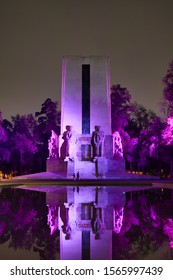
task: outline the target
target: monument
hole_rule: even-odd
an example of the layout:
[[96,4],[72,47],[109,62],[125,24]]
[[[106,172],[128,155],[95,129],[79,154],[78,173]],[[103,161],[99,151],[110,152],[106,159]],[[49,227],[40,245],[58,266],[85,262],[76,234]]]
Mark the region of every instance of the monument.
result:
[[89,57],[75,56],[67,56],[63,58],[62,67],[62,79],[61,102],[61,135],[58,136],[58,142],[56,146],[58,147],[58,153],[47,159],[47,171],[54,171],[61,172],[68,177],[78,173],[82,178],[106,177],[109,172],[118,171],[124,171],[124,160],[122,154],[122,148],[121,139],[118,140],[121,146],[118,158],[117,155],[117,135],[120,137],[117,133],[112,134],[111,127],[110,81],[109,57],[104,56],[93,56]]

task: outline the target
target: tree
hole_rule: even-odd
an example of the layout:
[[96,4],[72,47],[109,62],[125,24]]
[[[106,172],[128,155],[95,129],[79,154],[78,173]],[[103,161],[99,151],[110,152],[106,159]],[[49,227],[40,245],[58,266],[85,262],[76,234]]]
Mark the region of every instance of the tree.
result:
[[38,123],[43,133],[49,137],[50,137],[51,133],[51,130],[54,130],[58,135],[60,131],[60,112],[57,111],[57,102],[53,102],[49,97],[42,105],[41,107],[41,111],[40,112],[36,112],[35,115],[38,119]]
[[112,132],[118,131],[126,126],[131,116],[132,111],[133,113],[134,108],[133,104],[129,101],[131,101],[131,96],[129,92],[126,88],[121,87],[121,85],[117,84],[118,85],[113,85],[111,88],[111,105],[112,125]]
[[173,116],[169,116],[171,117],[167,118],[167,124],[166,128],[162,131],[162,143],[167,146],[168,149],[165,149],[165,151],[164,158],[168,160],[170,163],[170,177],[173,178]]
[[156,118],[156,115],[153,111],[149,110],[148,110],[143,106],[135,102],[134,103],[134,109],[131,114],[131,118],[129,119],[128,124],[125,129],[129,134],[132,137],[138,137],[141,131],[146,129],[153,123]]
[[22,115],[17,114],[16,116],[12,116],[13,129],[13,133],[16,134],[24,135],[29,139],[34,142],[37,140],[36,137],[36,128],[37,124],[36,120],[32,114]]
[[127,161],[130,162],[130,172],[134,171],[133,170],[133,164],[134,162],[138,162],[138,156],[139,158],[138,152],[138,148],[137,150],[138,144],[138,138],[132,138],[131,140],[129,136],[129,138],[128,145],[126,149],[124,149],[124,155]]
[[19,173],[24,172],[31,172],[31,167],[32,169],[34,155],[37,151],[37,145],[39,138],[38,140],[37,133],[37,124],[36,120],[32,114],[25,115],[21,115],[17,114],[16,116],[12,116],[13,134],[11,146],[11,160],[13,168],[15,172],[18,171]]
[[161,110],[167,117],[173,114],[173,59],[169,64],[169,66],[165,76],[162,80],[164,88],[163,89],[163,97],[161,103]]
[[138,145],[139,155],[139,163],[142,167],[144,171],[144,169],[145,165],[147,167],[150,172],[157,174],[160,172],[162,158],[163,156],[161,142],[162,144],[162,130],[164,129],[165,125],[161,118],[156,116],[152,121],[146,128],[141,130],[139,137]]
[[0,142],[4,142],[6,139],[6,135],[5,131],[3,127],[2,120],[2,114],[0,111]]
[[20,154],[20,158],[21,168],[22,166],[24,170],[23,171],[31,173],[31,170],[33,162],[33,155],[37,152],[37,148],[36,143],[35,143],[31,140],[24,134],[22,134],[16,133],[14,139],[14,150],[18,150]]
[[3,172],[6,171],[6,168],[9,162],[10,153],[8,147],[7,142],[8,144],[8,138],[6,134],[6,132],[3,126],[2,114],[0,111],[0,165],[1,169]]
[[47,98],[43,104],[42,104],[40,112],[36,112],[35,115],[37,119],[37,130],[39,142],[38,145],[38,156],[41,161],[42,170],[45,170],[46,166],[46,160],[48,156],[48,139],[50,138],[51,134],[51,130],[54,130],[59,136],[60,132],[60,112],[58,112],[57,107],[57,102],[53,102],[49,97],[48,100]]

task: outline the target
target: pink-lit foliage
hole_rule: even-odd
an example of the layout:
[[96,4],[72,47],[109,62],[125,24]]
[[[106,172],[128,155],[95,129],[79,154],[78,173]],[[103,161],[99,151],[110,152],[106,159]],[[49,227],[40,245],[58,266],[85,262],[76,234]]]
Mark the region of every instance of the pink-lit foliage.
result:
[[170,116],[167,120],[167,124],[166,128],[162,131],[162,143],[165,147],[164,146],[165,153],[163,154],[163,158],[167,161],[169,161],[170,165],[170,176],[172,179],[173,175],[173,116]]
[[171,117],[167,118],[167,125],[166,127],[162,132],[163,143],[167,145],[172,145],[173,143],[173,116],[169,116]]

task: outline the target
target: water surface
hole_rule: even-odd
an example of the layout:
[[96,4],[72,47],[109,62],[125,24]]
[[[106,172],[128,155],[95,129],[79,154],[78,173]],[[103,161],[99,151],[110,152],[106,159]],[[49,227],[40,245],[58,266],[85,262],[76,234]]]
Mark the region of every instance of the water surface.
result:
[[45,259],[49,260],[62,259],[95,259],[166,259],[173,259],[173,190],[147,187],[107,187],[79,187],[35,186],[31,187],[27,186],[20,187],[8,187],[0,189],[0,260],[31,259]]

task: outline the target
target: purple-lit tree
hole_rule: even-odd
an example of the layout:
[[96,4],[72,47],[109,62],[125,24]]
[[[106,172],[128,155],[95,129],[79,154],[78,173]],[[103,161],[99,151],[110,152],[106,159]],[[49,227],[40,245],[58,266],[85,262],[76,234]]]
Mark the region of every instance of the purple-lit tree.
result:
[[165,123],[161,120],[161,118],[156,116],[148,125],[146,128],[141,130],[138,140],[139,160],[140,164],[143,168],[143,172],[144,170],[145,165],[146,166],[149,172],[154,172],[154,174],[159,174],[160,172],[161,164],[163,157],[163,148],[161,144],[162,142],[162,131],[165,127]]
[[143,106],[135,102],[134,105],[134,109],[131,113],[131,117],[128,122],[128,124],[125,129],[131,137],[131,138],[138,137],[139,137],[141,131],[146,129],[154,122],[156,118],[156,114],[153,111],[149,110],[148,110]]
[[[27,138],[25,134],[22,134],[16,133],[14,137],[14,150],[18,150],[20,155],[20,160],[21,166],[25,171],[26,172],[30,174],[33,161],[33,155],[37,152],[37,148],[36,143],[35,143],[31,140]],[[15,158],[14,159],[15,161]]]
[[161,103],[161,111],[168,117],[173,114],[173,62],[172,60],[169,64],[169,66],[165,76],[162,80],[164,88],[163,89],[163,97]]
[[36,113],[36,118],[32,114],[24,115],[20,115],[12,116],[12,123],[7,120],[3,120],[0,114],[0,167],[5,170],[7,169],[12,170],[17,174],[21,174],[22,170],[25,172],[36,172],[45,171],[46,164],[46,160],[48,156],[48,140],[50,137],[51,131],[52,129],[59,134],[60,128],[60,112],[57,111],[57,103],[48,98],[42,105],[41,111]]
[[51,134],[51,130],[54,130],[59,136],[60,132],[60,112],[58,112],[57,105],[58,107],[57,102],[53,102],[49,97],[48,100],[47,98],[43,104],[42,104],[40,112],[36,112],[35,115],[37,119],[37,131],[39,140],[38,151],[38,155],[41,160],[42,169],[45,170],[46,166],[46,160],[48,156],[48,139],[50,138]]
[[0,142],[4,142],[6,139],[6,134],[4,129],[2,125],[2,114],[0,111]]
[[36,112],[35,115],[36,116],[38,120],[38,124],[40,128],[45,135],[48,135],[48,139],[49,138],[51,134],[51,130],[54,130],[58,135],[60,131],[60,112],[58,112],[57,107],[58,106],[57,102],[54,102],[49,98],[45,100],[41,107],[41,111],[40,112]]
[[133,163],[138,162],[138,158],[139,156],[138,151],[137,147],[138,149],[138,139],[137,137],[135,138],[130,139],[130,136],[126,133],[127,134],[126,138],[122,137],[123,141],[122,140],[123,144],[123,150],[125,159],[130,163],[130,172],[134,171],[133,170]]
[[0,166],[3,172],[6,171],[6,168],[8,164],[10,156],[10,152],[8,148],[8,138],[6,134],[6,132],[3,126],[3,124],[2,115],[0,111]]
[[25,115],[21,115],[17,114],[16,116],[12,116],[13,131],[11,147],[11,159],[13,167],[14,170],[20,172],[18,173],[24,172],[29,173],[27,172],[31,172],[32,165],[33,163],[34,155],[37,151],[37,144],[39,139],[38,138],[36,133],[37,131],[37,124],[36,120],[33,116],[32,114]]
[[112,126],[112,132],[119,131],[126,126],[131,116],[131,114],[134,109],[134,107],[132,103],[131,102],[131,96],[129,92],[126,88],[121,87],[121,85],[117,84],[118,85],[113,85],[111,88],[111,106]]
[[17,114],[16,116],[12,116],[13,132],[15,134],[25,135],[27,138],[34,142],[35,141],[36,133],[36,128],[37,124],[36,120],[32,114],[22,115]]
[[[158,161],[156,165],[156,163],[159,159],[159,153],[158,144],[161,140],[161,130],[163,127],[161,119],[152,111],[147,109],[143,106],[138,104],[139,103],[134,103],[134,111],[131,112],[131,118],[129,119],[128,124],[125,128],[125,130],[129,134],[130,138],[127,142],[127,146],[125,150],[126,152],[126,159],[130,162],[130,166],[134,165],[138,171],[142,169],[144,173],[145,168],[150,169],[154,168],[149,165],[153,165],[158,168]],[[152,148],[152,153],[150,152]],[[156,144],[157,141],[157,146]]]
[[169,116],[171,117],[167,118],[167,125],[165,129],[163,130],[162,131],[162,143],[166,146],[164,150],[164,156],[165,160],[169,161],[170,165],[170,177],[173,178],[173,116]]

